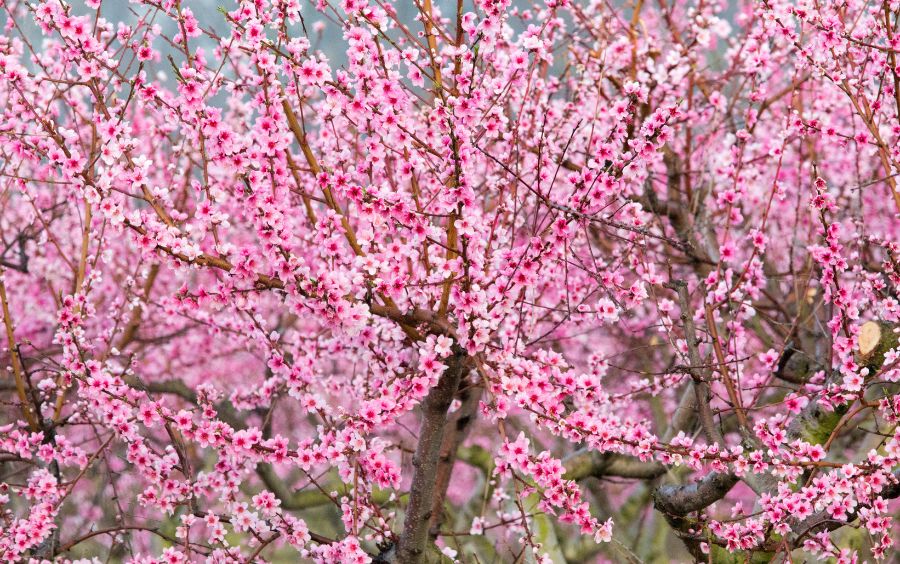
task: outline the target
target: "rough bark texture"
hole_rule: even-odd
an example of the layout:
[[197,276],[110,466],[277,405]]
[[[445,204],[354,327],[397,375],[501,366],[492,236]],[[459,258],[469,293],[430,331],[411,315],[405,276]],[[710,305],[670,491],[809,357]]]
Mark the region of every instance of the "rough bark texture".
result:
[[668,516],[683,516],[689,513],[703,509],[722,498],[739,480],[734,474],[713,472],[697,482],[690,484],[677,486],[673,485],[661,486],[654,494],[654,503],[657,509]]
[[686,516],[691,513],[704,509],[725,496],[736,484],[740,480],[734,474],[713,472],[695,483],[684,485],[672,485],[662,486],[653,492],[654,507],[663,514],[666,520],[681,538],[685,546],[699,562],[705,557],[700,549],[700,540],[695,536],[688,533],[690,523]]
[[468,435],[477,414],[481,396],[482,388],[469,385],[464,380],[457,398],[462,402],[459,409],[454,413],[447,424],[441,446],[437,472],[435,480],[435,490],[429,529],[432,538],[437,537],[444,517],[444,503],[456,461],[458,450]]
[[422,404],[422,418],[417,447],[412,461],[414,470],[403,530],[398,543],[396,554],[396,562],[400,564],[415,564],[427,561],[426,557],[429,526],[436,487],[436,475],[445,426],[447,422],[447,412],[455,396],[464,371],[464,354],[457,352],[451,358],[446,370],[435,387],[431,389]]

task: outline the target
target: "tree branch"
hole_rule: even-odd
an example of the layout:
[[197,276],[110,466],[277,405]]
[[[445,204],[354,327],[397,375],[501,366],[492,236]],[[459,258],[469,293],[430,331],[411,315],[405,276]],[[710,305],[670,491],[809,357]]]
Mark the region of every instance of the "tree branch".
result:
[[403,530],[397,545],[396,562],[400,564],[418,564],[426,560],[426,547],[428,542],[429,522],[431,517],[435,491],[435,478],[444,430],[447,420],[447,411],[456,393],[463,374],[467,369],[465,363],[466,355],[458,349],[450,359],[448,366],[435,387],[431,389],[422,404],[422,419],[417,447],[412,461],[414,470]]
[[678,297],[688,354],[691,366],[687,371],[693,379],[696,396],[696,405],[703,428],[708,440],[712,443],[716,443],[724,447],[725,443],[723,435],[715,423],[709,403],[711,398],[711,393],[708,381],[698,372],[703,364],[699,354],[698,346],[699,340],[691,311],[689,298],[687,290],[687,284],[681,280],[675,280],[666,285],[675,291]]
[[655,508],[668,516],[681,517],[689,513],[703,509],[725,496],[738,481],[737,475],[726,473],[713,472],[695,483],[683,485],[668,485],[659,487],[653,494]]
[[468,435],[477,414],[483,388],[470,385],[463,388],[459,394],[462,404],[447,424],[441,446],[437,471],[435,479],[435,490],[429,529],[432,538],[437,537],[444,515],[443,507],[459,448]]

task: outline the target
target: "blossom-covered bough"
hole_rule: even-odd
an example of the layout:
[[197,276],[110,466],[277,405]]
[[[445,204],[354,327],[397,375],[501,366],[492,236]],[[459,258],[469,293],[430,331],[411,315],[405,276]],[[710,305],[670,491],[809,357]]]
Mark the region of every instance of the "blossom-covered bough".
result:
[[4,322],[0,395],[0,554],[4,561],[94,558],[115,561],[519,562],[658,561],[750,562],[894,558],[900,467],[898,328],[900,324],[900,3],[886,0],[829,2],[704,0],[387,2],[380,0],[230,0],[220,7],[193,0],[4,1],[0,44],[0,303]]

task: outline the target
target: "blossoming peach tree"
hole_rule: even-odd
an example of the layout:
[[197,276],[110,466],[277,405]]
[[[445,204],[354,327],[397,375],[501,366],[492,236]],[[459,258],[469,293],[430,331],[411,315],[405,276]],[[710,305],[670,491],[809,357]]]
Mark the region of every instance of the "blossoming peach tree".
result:
[[633,0],[462,1],[232,0],[218,10],[198,1],[5,0],[0,41],[0,336],[0,557],[7,562],[81,558],[137,562],[317,561],[335,563],[777,561],[893,559],[900,476],[900,301],[900,1],[814,1]]

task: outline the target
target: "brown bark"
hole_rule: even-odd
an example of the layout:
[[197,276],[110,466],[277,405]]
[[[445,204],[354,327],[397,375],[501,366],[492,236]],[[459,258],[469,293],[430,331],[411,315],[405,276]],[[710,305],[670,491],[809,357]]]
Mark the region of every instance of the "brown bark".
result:
[[468,435],[477,414],[481,396],[482,388],[469,385],[464,381],[458,395],[458,399],[462,402],[460,408],[455,412],[447,423],[441,447],[436,478],[429,529],[431,538],[437,537],[444,517],[443,507],[457,457],[457,451]]
[[436,487],[436,477],[441,445],[447,420],[447,412],[455,396],[465,369],[465,355],[458,351],[450,359],[448,367],[422,403],[422,418],[417,447],[412,461],[414,470],[403,530],[398,543],[395,561],[400,564],[415,564],[425,561],[426,550],[429,539],[428,533]]

